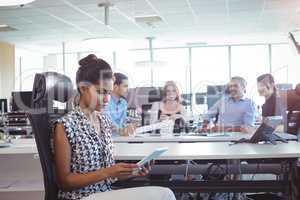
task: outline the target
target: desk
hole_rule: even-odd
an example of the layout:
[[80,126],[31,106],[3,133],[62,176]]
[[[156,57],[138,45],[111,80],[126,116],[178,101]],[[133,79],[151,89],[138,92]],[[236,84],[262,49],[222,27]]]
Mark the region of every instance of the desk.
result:
[[288,143],[278,143],[277,145],[267,144],[248,144],[250,143],[232,145],[228,142],[220,142],[184,143],[152,143],[136,144],[120,143],[115,144],[115,160],[139,160],[153,151],[154,149],[162,147],[167,147],[170,149],[162,155],[158,160],[213,160],[222,159],[220,160],[229,159],[254,159],[277,158],[300,158],[300,143],[295,141],[291,141]]
[[0,148],[0,199],[3,200],[21,199],[24,200],[43,199],[44,192],[43,181],[43,176],[39,159],[36,148],[34,139],[20,139],[11,141],[15,144],[8,148]]
[[[211,163],[216,163],[224,166],[220,174],[257,174],[264,174],[264,173],[275,174],[281,178],[277,180],[225,180],[184,181],[155,180],[139,181],[127,181],[117,186],[130,187],[144,185],[153,185],[166,186],[178,191],[223,192],[285,192],[289,199],[292,199],[291,184],[292,171],[295,169],[297,160],[300,156],[300,143],[291,140],[289,143],[278,143],[277,145],[267,144],[240,144],[232,145],[228,142],[212,142],[190,143],[145,143],[141,144],[129,143],[118,143],[115,145],[116,159],[124,161],[136,161],[153,151],[153,149],[161,147],[167,147],[170,149],[162,155],[157,161],[158,166],[166,164],[176,165],[182,168],[181,171],[185,171],[188,167],[195,172],[204,171],[201,166]],[[241,161],[248,162],[254,165],[254,170],[250,168],[246,169],[240,166]],[[192,160],[197,162],[197,166],[192,166],[188,164]],[[268,164],[277,170],[265,168]],[[174,172],[174,168],[168,166],[169,170]],[[185,165],[179,161],[187,161]],[[243,167],[247,166],[251,164],[246,164]],[[236,165],[231,163],[240,163]],[[265,170],[263,172],[259,169]]]
[[[142,135],[125,137],[126,136],[119,136],[113,137],[114,144],[115,143],[130,143],[128,142],[135,143],[156,143],[179,142],[183,142],[181,143],[188,142],[224,142],[237,141],[241,139],[241,138],[245,138],[250,139],[252,135],[253,134],[246,133],[232,132],[230,133],[226,133],[226,135],[224,136],[198,136],[194,134],[183,134],[179,136],[168,135],[164,136],[150,136],[150,134],[146,134]],[[297,136],[285,133],[275,133],[279,136],[284,138],[288,140],[297,140]]]
[[[115,160],[139,160],[150,153],[156,148],[163,147],[167,147],[170,149],[159,158],[161,160],[197,160],[220,159],[253,159],[276,158],[300,158],[300,143],[293,141],[289,141],[289,143],[278,143],[277,145],[267,144],[252,144],[246,143],[231,145],[231,142],[217,142],[183,143],[115,143],[114,146]],[[0,156],[5,155],[15,155],[30,154],[33,156],[37,156],[37,149],[35,145],[34,139],[20,139],[16,140],[12,140],[13,144],[10,148],[0,148]]]
[[[263,173],[274,173],[283,177],[282,179],[278,180],[242,181],[233,180],[227,181],[178,181],[144,180],[136,180],[121,182],[119,186],[124,187],[128,187],[146,185],[157,185],[166,186],[178,191],[225,192],[264,192],[277,192],[279,191],[289,193],[290,189],[290,180],[288,177],[297,160],[300,156],[300,143],[291,140],[289,143],[278,143],[277,145],[267,144],[242,144],[230,145],[230,142],[211,142],[187,143],[114,143],[115,159],[118,161],[123,161],[136,162],[153,151],[153,149],[161,147],[167,147],[170,149],[160,157],[157,162],[157,167],[169,165],[181,167],[185,170],[184,164],[191,160],[198,163],[197,167],[193,165],[195,173],[203,165],[207,165],[207,163],[221,163],[225,165],[232,161],[253,161],[255,167],[253,173],[258,173],[256,163],[260,163],[259,168],[263,168],[265,162],[277,165],[279,167],[274,171],[266,169]],[[21,177],[25,185],[25,181],[29,182],[32,186],[31,191],[37,191],[41,188],[37,187],[42,183],[41,171],[37,154],[37,150],[33,139],[22,139],[18,140],[13,140],[14,146],[0,149],[0,167],[4,170],[0,170],[0,180],[6,180],[13,184],[8,187],[0,190],[0,192],[21,190],[19,188],[27,188],[19,185],[14,185],[14,181]],[[18,177],[15,175],[11,177],[12,172],[20,175]],[[233,170],[224,172],[234,174]],[[240,171],[239,166],[237,173],[245,173]]]
[[[32,132],[32,128],[29,124],[28,126],[10,126],[0,127],[0,130],[11,135],[30,135]],[[12,131],[15,134],[11,134]]]

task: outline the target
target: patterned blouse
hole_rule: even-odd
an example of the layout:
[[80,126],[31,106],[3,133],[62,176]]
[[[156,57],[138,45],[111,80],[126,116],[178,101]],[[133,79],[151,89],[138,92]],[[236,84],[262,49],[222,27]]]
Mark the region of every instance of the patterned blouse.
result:
[[[111,136],[112,124],[105,114],[97,113],[98,118],[99,116],[100,128],[100,133],[98,134],[84,113],[78,107],[73,110],[56,121],[56,123],[62,123],[64,127],[66,135],[71,147],[71,160],[70,167],[71,173],[86,173],[98,170],[98,169],[110,167],[114,164],[112,139]],[[111,190],[111,183],[114,182],[110,179],[107,179],[100,182],[78,189],[71,191],[65,191],[59,190],[58,195],[59,199],[77,200],[90,195],[97,192],[103,192]]]

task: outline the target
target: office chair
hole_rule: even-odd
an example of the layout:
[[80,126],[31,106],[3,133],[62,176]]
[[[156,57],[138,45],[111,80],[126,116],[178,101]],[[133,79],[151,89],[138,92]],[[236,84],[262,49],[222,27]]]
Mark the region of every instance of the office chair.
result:
[[287,132],[291,134],[297,135],[300,130],[299,131],[300,127],[300,84],[298,84],[294,90],[288,90],[286,93],[287,105],[287,109],[288,113],[287,118],[288,122],[287,123]]
[[142,125],[146,125],[149,124],[150,120],[150,118],[149,109],[150,111],[152,107],[152,103],[161,101],[162,99],[162,89],[160,88],[154,88],[148,92],[148,103],[141,106],[142,110],[142,115],[141,113],[142,121]]
[[[73,86],[71,80],[66,76],[59,74],[55,72],[44,72],[46,73],[36,74],[35,77],[33,86],[32,99],[32,107],[33,109],[29,112],[28,116],[32,126],[32,130],[34,135],[39,155],[44,178],[45,200],[57,200],[57,193],[58,189],[55,178],[55,174],[53,162],[53,155],[51,147],[52,133],[53,126],[53,121],[61,116],[71,109],[71,105],[66,103],[72,96],[73,90]],[[55,105],[55,101],[61,102],[65,104],[64,108],[59,108]]]

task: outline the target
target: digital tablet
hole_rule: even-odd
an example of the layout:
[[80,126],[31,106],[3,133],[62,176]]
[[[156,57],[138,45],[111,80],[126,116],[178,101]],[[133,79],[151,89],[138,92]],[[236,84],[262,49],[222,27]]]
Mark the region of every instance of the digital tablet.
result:
[[155,149],[152,153],[145,157],[136,164],[140,167],[141,167],[146,164],[152,160],[155,160],[165,152],[169,149],[166,147],[163,148],[159,148]]

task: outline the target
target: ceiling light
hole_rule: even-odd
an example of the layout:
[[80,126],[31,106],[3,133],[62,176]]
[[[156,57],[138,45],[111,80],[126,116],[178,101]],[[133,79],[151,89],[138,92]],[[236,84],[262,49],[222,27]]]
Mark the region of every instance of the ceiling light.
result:
[[134,18],[137,23],[154,23],[161,22],[162,20],[162,18],[160,16],[156,15],[148,15],[144,16],[135,16]]
[[186,45],[187,46],[191,47],[200,46],[205,46],[209,45],[205,42],[187,42]]
[[22,6],[24,5],[32,2],[36,0],[0,0],[0,7],[9,6]]
[[162,22],[162,18],[160,16],[156,15],[148,15],[144,16],[136,16],[134,17],[135,21],[136,22],[141,24],[145,24],[151,27],[155,27],[155,24]]
[[0,24],[0,32],[14,31],[18,30],[14,28],[9,26],[10,25],[4,24]]

